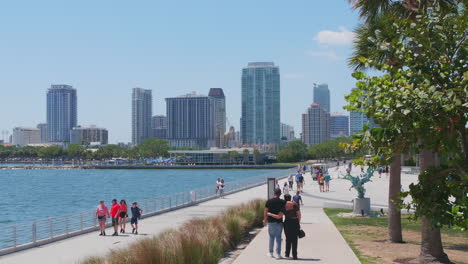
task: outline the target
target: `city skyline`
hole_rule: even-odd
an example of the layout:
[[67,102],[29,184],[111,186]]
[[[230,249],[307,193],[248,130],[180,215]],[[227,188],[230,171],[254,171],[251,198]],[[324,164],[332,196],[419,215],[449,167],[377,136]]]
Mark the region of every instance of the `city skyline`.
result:
[[[350,75],[352,71],[346,64],[345,58],[350,54],[352,30],[357,23],[358,14],[351,11],[346,1],[327,1],[316,3],[308,1],[297,1],[294,5],[264,1],[221,3],[210,1],[191,3],[182,11],[176,3],[151,1],[143,1],[138,5],[116,2],[109,5],[103,2],[82,1],[68,4],[48,0],[40,2],[31,1],[6,3],[0,11],[0,23],[15,27],[1,27],[0,31],[6,41],[0,43],[0,54],[2,58],[0,88],[4,99],[0,107],[0,130],[10,130],[17,126],[34,126],[45,121],[45,109],[43,103],[44,90],[52,83],[66,83],[78,89],[80,98],[78,114],[81,125],[97,124],[109,130],[110,143],[131,142],[131,131],[129,125],[131,118],[131,103],[128,96],[133,86],[153,90],[153,115],[165,115],[165,98],[191,91],[205,92],[206,87],[222,87],[227,98],[226,110],[230,124],[239,130],[241,80],[238,70],[251,61],[272,61],[281,66],[281,114],[283,120],[299,131],[301,126],[301,112],[313,102],[311,96],[313,83],[328,83],[333,100],[330,112],[343,111],[344,100],[342,95],[349,93],[355,82]],[[264,9],[266,3],[270,12],[257,12]],[[242,7],[247,3],[251,7],[246,10]],[[276,30],[257,30],[262,27]],[[246,19],[238,20],[238,13]]]

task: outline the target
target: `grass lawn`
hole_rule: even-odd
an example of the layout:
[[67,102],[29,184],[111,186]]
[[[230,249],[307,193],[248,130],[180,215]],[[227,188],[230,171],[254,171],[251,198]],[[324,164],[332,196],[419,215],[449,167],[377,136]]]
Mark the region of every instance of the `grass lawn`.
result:
[[[408,219],[408,215],[402,215],[403,238],[406,243],[396,244],[387,242],[387,217],[342,217],[337,215],[340,213],[348,213],[353,211],[348,209],[324,209],[325,212],[341,233],[352,249],[363,264],[374,263],[404,263],[418,256],[420,247],[420,232],[421,226],[420,221],[412,221]],[[453,262],[457,263],[468,264],[468,232],[464,232],[452,229],[444,228],[442,231],[442,238],[445,251]]]

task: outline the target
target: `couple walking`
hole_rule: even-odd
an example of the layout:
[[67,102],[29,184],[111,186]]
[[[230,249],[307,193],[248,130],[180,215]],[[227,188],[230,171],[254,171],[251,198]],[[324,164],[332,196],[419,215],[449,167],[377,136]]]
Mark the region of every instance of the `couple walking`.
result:
[[[281,193],[281,189],[275,189],[274,194],[274,198],[270,199],[266,202],[264,213],[264,225],[268,225],[269,241],[269,250],[268,255],[273,258],[281,259],[281,244],[283,227],[286,238],[286,242],[285,257],[289,258],[292,249],[292,255],[293,259],[297,259],[297,254],[298,238],[300,230],[301,212],[297,203],[291,200],[291,195],[287,194],[284,195],[284,200],[280,199]],[[276,256],[273,255],[274,251],[274,244],[276,240]],[[285,220],[283,224],[283,217],[285,217]]]
[[[109,216],[112,220],[112,225],[114,228],[114,234],[111,236],[118,236],[118,229],[120,225],[120,233],[125,233],[126,223],[128,216],[127,212],[128,210],[127,205],[125,200],[121,200],[119,205],[116,199],[112,199],[112,205],[110,211],[108,209],[103,200],[101,200],[99,205],[96,209],[95,214],[99,222],[100,230],[101,231],[100,236],[105,236],[106,221]],[[133,202],[131,209],[132,214],[131,223],[133,229],[132,233],[138,234],[138,220],[141,216],[143,211],[139,208],[137,202]]]

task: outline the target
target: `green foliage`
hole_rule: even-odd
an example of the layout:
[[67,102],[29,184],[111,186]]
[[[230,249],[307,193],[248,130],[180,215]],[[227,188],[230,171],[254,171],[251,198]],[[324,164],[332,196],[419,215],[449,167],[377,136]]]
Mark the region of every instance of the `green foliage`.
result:
[[77,158],[85,157],[86,155],[86,148],[81,146],[82,145],[74,144],[70,144],[66,151],[68,157]]
[[60,157],[64,155],[64,152],[62,148],[58,146],[54,145],[51,146],[43,147],[39,149],[38,156],[42,158],[56,158]]
[[156,139],[150,138],[152,139],[145,139],[142,144],[138,146],[139,154],[143,157],[150,157],[167,156],[170,154],[168,153],[169,147],[168,140]]
[[307,149],[307,145],[301,141],[298,140],[289,142],[286,146],[281,147],[281,148],[277,154],[277,160],[280,162],[296,162],[303,161],[308,158]]
[[350,154],[345,152],[345,149],[340,146],[343,143],[351,143],[351,137],[346,137],[348,138],[342,137],[344,138],[338,138],[330,140],[317,144],[311,146],[308,150],[309,157],[312,159],[328,159],[344,157],[350,156]]

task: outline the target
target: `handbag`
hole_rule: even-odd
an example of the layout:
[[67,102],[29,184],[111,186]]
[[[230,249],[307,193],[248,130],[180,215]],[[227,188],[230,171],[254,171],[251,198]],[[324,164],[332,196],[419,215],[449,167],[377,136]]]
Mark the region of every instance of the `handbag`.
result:
[[305,233],[301,228],[298,233],[298,237],[301,238],[305,237],[306,234]]

